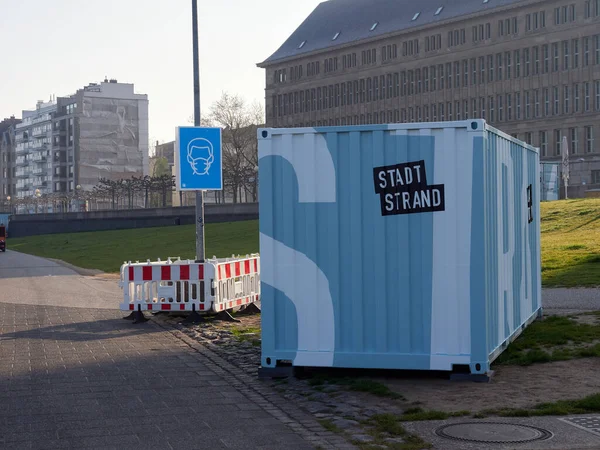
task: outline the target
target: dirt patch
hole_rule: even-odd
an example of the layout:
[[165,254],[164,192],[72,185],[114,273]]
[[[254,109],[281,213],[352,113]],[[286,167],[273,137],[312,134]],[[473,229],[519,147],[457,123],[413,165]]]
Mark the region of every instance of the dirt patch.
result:
[[450,412],[460,410],[468,410],[474,413],[489,409],[516,408],[530,408],[542,402],[552,402],[560,400],[576,399],[600,392],[600,357],[535,365],[525,367],[517,366],[501,366],[497,368],[491,383],[453,382],[439,378],[409,379],[378,379],[393,390],[401,394],[410,402],[420,402],[424,408]]

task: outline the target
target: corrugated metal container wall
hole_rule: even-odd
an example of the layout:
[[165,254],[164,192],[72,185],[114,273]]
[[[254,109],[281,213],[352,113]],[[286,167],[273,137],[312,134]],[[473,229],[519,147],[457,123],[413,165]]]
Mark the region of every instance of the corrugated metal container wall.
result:
[[266,368],[290,361],[296,366],[452,370],[454,365],[469,365],[472,373],[485,373],[501,349],[541,312],[539,209],[539,156],[537,150],[494,129],[481,120],[459,122],[295,129],[259,129],[260,229],[262,296],[262,366]]
[[8,214],[0,214],[0,224],[4,224],[7,230],[8,231],[10,215]]

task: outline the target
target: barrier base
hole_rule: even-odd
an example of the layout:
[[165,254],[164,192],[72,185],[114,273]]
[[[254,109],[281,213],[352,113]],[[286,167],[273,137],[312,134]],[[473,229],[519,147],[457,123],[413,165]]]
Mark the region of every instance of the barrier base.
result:
[[214,316],[214,320],[216,321],[235,322],[239,322],[241,321],[235,318],[227,311],[221,311]]
[[261,314],[261,309],[254,303],[250,303],[252,304],[247,305],[243,310],[237,313],[239,315],[250,315]]
[[194,310],[190,312],[190,314],[180,323],[185,324],[197,324],[202,323],[206,321],[201,315]]
[[145,317],[145,316],[141,310],[138,310],[133,313],[134,315],[133,324],[144,323],[148,321],[149,321],[149,319]]
[[135,318],[135,313],[137,312],[133,311],[135,312],[131,312],[128,316],[122,318],[125,320],[132,320],[132,322]]

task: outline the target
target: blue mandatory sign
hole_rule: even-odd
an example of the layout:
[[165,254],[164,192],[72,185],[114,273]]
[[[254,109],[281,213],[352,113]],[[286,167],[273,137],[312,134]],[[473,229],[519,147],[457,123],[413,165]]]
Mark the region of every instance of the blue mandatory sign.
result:
[[222,140],[220,128],[184,127],[178,127],[176,143],[177,185],[177,190],[223,190],[222,165]]

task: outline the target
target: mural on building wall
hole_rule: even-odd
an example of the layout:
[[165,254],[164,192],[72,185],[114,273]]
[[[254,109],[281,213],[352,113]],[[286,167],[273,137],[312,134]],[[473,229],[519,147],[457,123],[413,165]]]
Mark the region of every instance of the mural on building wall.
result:
[[80,148],[79,152],[80,164],[79,180],[83,187],[96,185],[99,178],[106,178],[112,180],[124,179],[143,175],[144,159],[140,143],[140,133],[139,124],[140,112],[137,100],[109,99],[93,97],[85,97],[83,103],[83,112],[79,120]]

